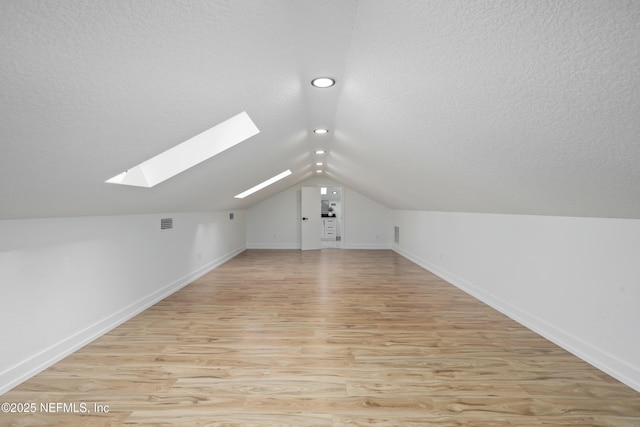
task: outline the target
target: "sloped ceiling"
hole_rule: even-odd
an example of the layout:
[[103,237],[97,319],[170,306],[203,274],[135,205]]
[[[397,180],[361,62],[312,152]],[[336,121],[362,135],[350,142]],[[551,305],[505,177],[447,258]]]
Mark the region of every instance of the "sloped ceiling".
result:
[[[299,0],[155,1],[144,0],[60,1],[3,0],[0,9],[0,218],[18,218],[243,209],[315,174],[315,148],[326,148],[325,175],[390,207],[401,209],[640,218],[640,2],[568,0],[544,2],[461,1],[303,1]],[[245,110],[261,133],[151,189],[107,184],[103,181]],[[289,168],[294,175],[244,200],[234,199],[234,195]],[[313,77],[328,75],[338,80],[332,89],[314,89],[309,83]],[[328,136],[312,134],[317,126],[330,128]]]

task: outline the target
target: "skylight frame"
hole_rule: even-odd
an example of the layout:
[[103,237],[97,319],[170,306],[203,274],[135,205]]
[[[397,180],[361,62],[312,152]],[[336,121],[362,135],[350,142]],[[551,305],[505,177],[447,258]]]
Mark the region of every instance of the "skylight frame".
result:
[[132,168],[105,181],[107,183],[135,186],[149,188],[167,180],[192,167],[197,165],[246,140],[260,132],[247,113],[243,111],[211,128],[147,160]]

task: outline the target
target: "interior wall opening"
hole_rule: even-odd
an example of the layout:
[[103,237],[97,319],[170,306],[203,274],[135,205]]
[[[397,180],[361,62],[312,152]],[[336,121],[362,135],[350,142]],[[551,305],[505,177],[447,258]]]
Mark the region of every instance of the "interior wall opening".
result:
[[321,231],[321,248],[341,248],[344,237],[344,216],[343,191],[342,187],[336,186],[331,186],[327,187],[321,187]]

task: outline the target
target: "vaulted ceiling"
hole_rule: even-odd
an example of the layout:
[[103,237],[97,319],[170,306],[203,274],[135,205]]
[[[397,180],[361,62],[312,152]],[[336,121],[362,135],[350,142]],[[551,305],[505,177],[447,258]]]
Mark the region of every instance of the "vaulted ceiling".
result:
[[[237,209],[248,207],[315,174],[316,149],[325,148],[323,174],[394,209],[640,218],[640,2],[619,0],[497,1],[440,0],[422,1],[275,0],[175,1],[128,0],[62,1],[3,0],[0,6],[0,218],[18,218]],[[261,133],[150,189],[104,183],[108,179],[245,110]],[[233,196],[289,168],[294,174],[242,201]],[[314,89],[309,82],[320,75],[336,78],[335,87]],[[318,126],[331,129],[325,136],[312,133]]]

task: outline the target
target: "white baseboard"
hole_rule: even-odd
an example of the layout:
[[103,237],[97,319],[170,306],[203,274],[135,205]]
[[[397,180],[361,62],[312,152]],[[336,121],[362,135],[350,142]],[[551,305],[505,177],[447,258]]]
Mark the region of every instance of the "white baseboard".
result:
[[387,244],[388,245],[382,244],[351,244],[344,242],[342,246],[343,249],[352,249],[375,250],[390,250],[391,246]]
[[640,369],[573,335],[561,330],[539,318],[483,290],[469,282],[421,258],[394,245],[392,249],[397,253],[436,275],[474,297],[552,342],[632,388],[640,392]]
[[247,249],[301,249],[300,244],[288,243],[247,243]]
[[[286,243],[276,244],[278,243],[247,243],[247,249],[301,249],[300,244]],[[359,249],[382,250],[390,250],[392,246],[381,244],[348,244],[344,242],[340,245],[341,242],[336,242],[338,243],[336,247],[344,249]]]
[[116,312],[104,319],[89,326],[83,330],[59,342],[0,373],[0,395],[6,392],[93,341],[123,323],[212,270],[245,250],[245,247],[241,247],[210,262],[202,267],[174,282],[169,284],[134,303]]

